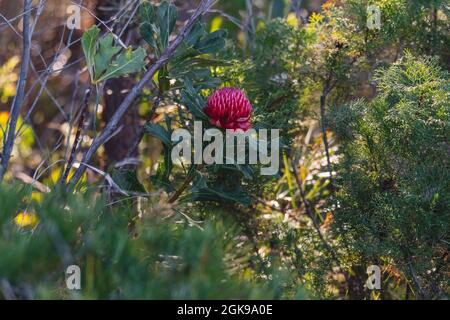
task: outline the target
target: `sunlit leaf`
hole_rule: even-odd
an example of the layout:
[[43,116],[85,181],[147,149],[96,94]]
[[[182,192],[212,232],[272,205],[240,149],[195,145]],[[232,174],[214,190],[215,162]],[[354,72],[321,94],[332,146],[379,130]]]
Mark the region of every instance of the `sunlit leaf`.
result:
[[108,68],[104,74],[96,81],[98,82],[130,74],[139,71],[144,67],[145,63],[146,52],[143,48],[139,48],[133,51],[130,47],[126,51],[121,53]]

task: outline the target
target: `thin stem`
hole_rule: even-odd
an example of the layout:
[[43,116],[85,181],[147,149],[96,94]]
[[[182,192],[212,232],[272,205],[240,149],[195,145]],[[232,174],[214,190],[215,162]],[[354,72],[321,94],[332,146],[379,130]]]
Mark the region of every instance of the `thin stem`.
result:
[[9,162],[13,149],[16,135],[15,134],[18,120],[23,104],[24,94],[27,78],[30,59],[31,40],[30,27],[30,20],[32,0],[24,0],[23,34],[23,40],[22,61],[19,79],[17,86],[16,95],[12,104],[7,129],[6,139],[4,142],[2,157],[0,168],[0,183],[2,182],[8,167]]
[[76,133],[73,145],[69,157],[65,171],[61,177],[60,182],[62,184],[67,180],[69,173],[74,161],[76,152],[81,140],[81,134],[86,115],[88,108],[88,104],[92,91],[92,86],[86,90],[86,91],[84,100],[80,109],[80,116]]
[[126,159],[130,157],[135,153],[138,148],[140,143],[144,137],[145,133],[145,127],[146,125],[151,123],[154,115],[162,99],[162,98],[161,94],[158,94],[152,106],[152,108],[145,124],[139,128],[139,132],[138,136],[133,145],[128,152]]

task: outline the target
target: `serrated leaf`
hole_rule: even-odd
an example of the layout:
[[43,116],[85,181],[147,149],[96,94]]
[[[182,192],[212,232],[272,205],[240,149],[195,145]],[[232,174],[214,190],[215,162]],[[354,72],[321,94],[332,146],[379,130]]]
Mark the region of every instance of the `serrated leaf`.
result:
[[98,78],[95,82],[105,81],[106,80],[130,74],[141,70],[145,65],[145,61],[146,53],[143,48],[139,48],[133,51],[129,48],[117,56],[113,63],[109,65],[105,73]]
[[82,41],[82,45],[90,75],[93,84],[113,78],[129,74],[141,70],[145,65],[146,52],[143,48],[139,48],[134,51],[130,48],[119,54],[115,60],[113,61],[114,56],[120,52],[121,48],[114,46],[113,41],[114,39],[112,34],[107,34],[101,41],[97,51],[97,42],[100,30],[97,26],[93,26],[83,34]]
[[96,44],[100,31],[100,29],[95,25],[83,33],[82,40],[81,40],[87,66],[92,80],[94,77],[94,69],[96,49]]
[[113,47],[113,41],[114,39],[112,34],[107,34],[104,38],[100,40],[99,47],[97,52],[95,56],[95,72],[96,76],[103,74],[107,69],[109,64],[113,58],[121,49],[120,47]]

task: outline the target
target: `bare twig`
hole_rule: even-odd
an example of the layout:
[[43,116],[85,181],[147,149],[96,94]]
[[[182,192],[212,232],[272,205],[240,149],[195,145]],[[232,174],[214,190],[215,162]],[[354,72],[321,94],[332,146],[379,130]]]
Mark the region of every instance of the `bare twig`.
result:
[[24,98],[24,92],[27,79],[30,57],[31,40],[30,27],[30,20],[32,0],[24,0],[23,34],[23,40],[22,61],[19,79],[17,86],[16,95],[13,101],[8,121],[7,132],[5,135],[6,139],[4,142],[2,157],[0,168],[0,181],[1,183],[7,170],[9,162],[12,152],[16,135],[15,134],[17,124]]
[[69,174],[71,168],[75,157],[76,151],[80,142],[81,138],[81,133],[82,131],[85,118],[88,109],[88,105],[89,99],[92,91],[91,87],[86,90],[86,91],[84,100],[80,109],[80,116],[76,133],[75,137],[69,158],[67,164],[67,166],[62,176],[61,175],[60,183],[65,183]]
[[[91,146],[83,157],[82,164],[89,163],[100,146],[104,144],[109,137],[116,129],[122,117],[130,107],[145,86],[150,82],[154,75],[172,56],[175,52],[176,48],[180,45],[188,34],[199,17],[200,17],[206,12],[207,12],[214,1],[212,0],[202,0],[199,6],[175,39],[166,50],[144,75],[140,81],[135,85],[119,107],[100,135],[95,138]],[[86,168],[84,165],[81,165],[74,174],[69,183],[72,186],[76,184],[81,177]]]

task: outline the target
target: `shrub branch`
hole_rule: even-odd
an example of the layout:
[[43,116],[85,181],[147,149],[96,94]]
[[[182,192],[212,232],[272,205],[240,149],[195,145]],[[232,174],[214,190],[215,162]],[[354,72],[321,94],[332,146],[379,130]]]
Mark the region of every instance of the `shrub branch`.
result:
[[79,166],[67,185],[74,186],[79,180],[86,169],[84,164],[88,164],[100,146],[104,144],[116,130],[122,117],[147,84],[150,83],[153,77],[156,73],[173,55],[178,47],[188,35],[198,18],[208,11],[208,10],[215,0],[202,0],[198,7],[174,40],[160,57],[150,68],[144,75],[140,81],[135,85],[119,107],[100,135],[95,138],[91,146],[85,154]]

